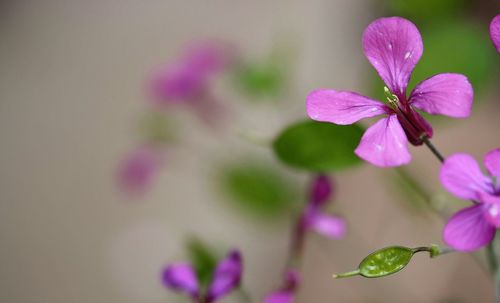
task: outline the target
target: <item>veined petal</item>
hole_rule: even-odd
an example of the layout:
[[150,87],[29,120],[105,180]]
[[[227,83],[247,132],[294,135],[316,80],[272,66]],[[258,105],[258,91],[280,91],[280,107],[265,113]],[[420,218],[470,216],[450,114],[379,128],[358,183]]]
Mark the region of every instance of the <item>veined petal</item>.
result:
[[287,290],[281,290],[272,293],[266,296],[264,300],[264,303],[292,303],[295,297],[294,292]]
[[482,173],[476,160],[468,154],[454,154],[446,159],[440,170],[440,180],[442,184],[449,192],[458,197],[464,199],[470,199],[475,200],[479,199],[478,192],[484,192],[493,194],[493,185],[490,179]]
[[490,24],[490,36],[496,49],[500,54],[500,15],[496,15],[498,16],[494,17]]
[[423,45],[420,33],[413,23],[403,18],[397,17],[391,17],[377,19],[368,26],[364,32],[362,42],[365,55],[391,91],[399,97],[405,97],[406,90],[411,74],[423,51]]
[[386,107],[383,103],[363,96],[353,92],[329,90],[325,89],[326,90],[315,90],[308,95],[306,103],[308,117],[314,120],[333,123],[341,125],[346,125],[354,123],[364,118],[373,117],[382,114],[386,112]]
[[220,262],[217,266],[214,273],[213,279],[209,287],[206,297],[206,302],[209,303],[213,302],[222,297],[230,292],[235,288],[239,286],[241,280],[242,270],[242,259],[241,255],[239,251],[234,250],[229,253],[227,257]]
[[496,229],[484,217],[484,212],[483,205],[475,205],[461,210],[452,216],[446,225],[444,229],[443,237],[446,244],[459,251],[474,251],[486,245],[491,242],[495,234]]
[[479,196],[480,200],[484,205],[483,204],[484,210],[484,215],[486,220],[491,224],[498,228],[500,227],[500,198],[499,196],[495,196],[485,193],[480,193]]
[[346,232],[346,224],[344,219],[340,217],[321,214],[322,213],[314,213],[309,219],[309,227],[319,233],[329,238],[334,239],[340,239],[344,237]]
[[382,119],[367,129],[355,151],[358,156],[368,162],[381,167],[391,167],[398,166],[409,163],[411,160],[411,156],[408,149],[408,140],[395,114]]
[[410,103],[417,108],[431,114],[438,114],[458,118],[469,117],[473,99],[473,90],[471,85],[466,76],[460,74],[446,73],[442,73],[429,78],[419,83],[412,92],[410,98]]
[[484,164],[490,175],[495,177],[497,178],[497,182],[500,182],[500,149],[494,149],[486,154],[484,161]]
[[164,270],[162,276],[162,280],[164,285],[169,288],[186,293],[194,298],[198,297],[199,293],[199,288],[197,279],[196,274],[193,268],[190,264],[184,263],[178,263],[167,266]]

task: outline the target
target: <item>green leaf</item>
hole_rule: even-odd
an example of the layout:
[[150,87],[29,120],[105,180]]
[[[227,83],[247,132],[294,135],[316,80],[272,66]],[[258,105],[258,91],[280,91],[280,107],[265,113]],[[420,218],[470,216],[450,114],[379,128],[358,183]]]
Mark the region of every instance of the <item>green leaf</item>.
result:
[[285,129],[273,142],[273,149],[278,158],[286,164],[294,167],[311,171],[336,171],[349,168],[361,162],[361,160],[353,153],[358,144],[363,133],[363,128],[357,125],[340,126],[330,123],[318,122],[310,120],[306,120],[294,124]]
[[[283,70],[279,65],[272,62],[261,62],[263,63],[246,64],[240,67],[236,72],[236,80],[238,85],[242,90],[245,93],[253,97],[264,97],[262,96],[275,97],[282,93],[285,80],[285,76]],[[255,98],[251,100],[256,100]]]
[[293,207],[299,195],[297,192],[297,187],[295,183],[272,167],[260,161],[249,160],[242,163],[226,167],[222,172],[221,184],[223,190],[229,198],[231,202],[243,210],[264,217],[274,217],[287,214]]
[[212,278],[215,268],[217,264],[217,259],[216,255],[211,248],[197,238],[191,238],[186,244],[186,249],[190,260],[194,267],[199,281],[202,287],[206,287],[210,282]]
[[422,252],[429,252],[431,258],[434,258],[442,254],[451,252],[454,250],[446,249],[442,249],[436,245],[430,245],[432,246],[425,247],[409,248],[401,246],[390,246],[376,251],[364,258],[356,270],[348,272],[342,274],[334,275],[334,278],[340,278],[351,277],[356,275],[360,275],[367,278],[377,278],[382,277],[396,273],[406,267],[415,253]]

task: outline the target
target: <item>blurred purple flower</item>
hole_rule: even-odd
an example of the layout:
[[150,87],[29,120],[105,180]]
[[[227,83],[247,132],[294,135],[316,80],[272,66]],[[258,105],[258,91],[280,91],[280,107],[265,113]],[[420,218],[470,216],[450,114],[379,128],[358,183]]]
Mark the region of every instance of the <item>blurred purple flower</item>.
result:
[[219,72],[226,68],[232,60],[234,52],[226,45],[213,41],[204,41],[192,45],[186,48],[182,57],[170,64],[162,67],[154,73],[150,80],[150,89],[153,99],[157,104],[162,105],[177,103],[191,103],[204,99],[207,93],[210,80]]
[[500,15],[498,15],[494,17],[490,24],[490,36],[497,51],[500,53]]
[[307,98],[307,112],[311,119],[343,125],[352,124],[364,118],[385,115],[382,119],[367,129],[355,151],[359,157],[377,166],[384,167],[399,166],[411,162],[411,156],[408,149],[408,140],[414,145],[421,145],[424,137],[431,138],[433,134],[432,127],[415,109],[416,108],[431,114],[439,114],[457,118],[469,117],[473,96],[472,86],[464,75],[451,73],[439,74],[420,82],[407,97],[406,90],[413,70],[423,52],[423,44],[419,31],[413,23],[400,17],[378,18],[366,28],[362,39],[364,54],[386,84],[387,104],[366,97],[353,92],[322,89],[311,92]]
[[444,187],[451,193],[457,197],[474,201],[474,205],[470,207],[460,210],[451,217],[445,227],[443,233],[444,241],[450,246],[461,251],[471,251],[476,250],[490,243],[495,236],[496,228],[500,227],[500,182],[500,149],[495,149],[486,154],[484,161],[484,165],[490,175],[484,175],[475,159],[469,155],[465,154],[455,154],[446,159],[440,171],[440,180]]
[[124,192],[135,195],[145,193],[152,184],[153,180],[159,169],[162,163],[162,160],[160,152],[149,146],[143,146],[133,151],[124,158],[119,166],[118,173],[118,179],[119,185]]
[[168,288],[188,294],[195,302],[206,303],[211,303],[216,301],[229,293],[240,285],[243,268],[241,254],[236,250],[232,250],[225,259],[221,260],[217,266],[212,277],[212,281],[205,294],[201,292],[194,268],[190,264],[184,263],[177,263],[169,265],[164,269],[162,277],[163,284]]
[[315,177],[311,187],[309,202],[302,213],[299,221],[298,232],[300,234],[299,239],[308,230],[313,230],[331,239],[338,239],[343,238],[346,232],[346,224],[343,218],[336,216],[325,214],[321,207],[325,206],[332,194],[332,183],[329,177],[325,175],[319,175]]
[[315,205],[320,206],[326,203],[330,198],[332,194],[333,189],[333,185],[331,181],[328,176],[324,175],[318,175],[313,181],[310,192],[310,203]]
[[262,303],[293,303],[295,297],[299,282],[299,273],[291,268],[285,273],[284,278],[285,279],[284,284],[281,288],[267,295]]

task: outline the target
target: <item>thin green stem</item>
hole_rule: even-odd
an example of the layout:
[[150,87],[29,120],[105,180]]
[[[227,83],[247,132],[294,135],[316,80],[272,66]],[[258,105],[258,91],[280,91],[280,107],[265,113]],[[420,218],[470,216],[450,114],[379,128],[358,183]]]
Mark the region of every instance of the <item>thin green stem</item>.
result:
[[498,264],[495,253],[494,245],[494,241],[492,241],[486,248],[486,255],[490,269],[492,272],[493,275],[498,269]]
[[423,136],[422,139],[422,140],[425,144],[436,157],[439,161],[443,163],[445,159],[442,154],[438,151],[436,147],[432,144],[427,136]]
[[238,289],[238,293],[240,298],[240,302],[243,303],[251,303],[252,301],[251,297],[247,291],[242,287],[240,286]]
[[486,247],[486,255],[492,276],[495,290],[495,301],[496,303],[500,303],[500,273],[498,259],[498,251],[496,251],[496,242],[500,240],[496,236],[493,241]]

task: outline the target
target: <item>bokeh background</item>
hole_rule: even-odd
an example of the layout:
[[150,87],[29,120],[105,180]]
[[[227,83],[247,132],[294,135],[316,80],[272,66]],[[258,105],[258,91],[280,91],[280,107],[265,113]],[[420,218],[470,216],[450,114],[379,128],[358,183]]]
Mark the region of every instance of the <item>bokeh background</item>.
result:
[[[376,17],[398,14],[412,19],[422,31],[425,51],[413,80],[418,81],[437,72],[454,71],[466,73],[474,84],[476,95],[472,116],[466,120],[436,119],[434,143],[446,154],[458,151],[467,152],[481,159],[486,152],[500,145],[499,58],[488,39],[487,23],[500,9],[498,1],[296,0],[251,1],[205,0],[166,1],[102,0],[98,1],[2,1],[0,5],[0,198],[0,302],[182,302],[183,298],[164,289],[159,280],[160,269],[169,262],[186,259],[185,240],[196,236],[221,253],[232,247],[241,248],[245,260],[244,285],[257,303],[270,289],[279,286],[289,239],[290,212],[271,207],[272,214],[263,215],[239,206],[220,190],[220,177],[229,164],[259,162],[288,183],[296,204],[303,200],[309,174],[281,164],[266,143],[290,123],[305,118],[304,100],[308,92],[319,87],[355,90],[371,96],[381,95],[383,86],[361,51],[361,35],[365,27]],[[401,273],[382,279],[331,279],[331,273],[352,270],[367,253],[384,246],[396,244],[415,246],[441,242],[442,219],[415,206],[409,192],[403,194],[394,171],[365,165],[335,175],[336,195],[333,210],[347,219],[350,231],[344,240],[332,241],[313,234],[308,240],[303,261],[303,282],[296,302],[492,302],[494,285],[475,260],[466,254],[452,254],[433,260],[421,254]],[[140,137],[137,127],[149,107],[143,85],[152,69],[176,57],[187,42],[206,37],[222,39],[235,45],[244,57],[259,60],[279,49],[286,68],[283,92],[264,97],[243,94],[223,83],[214,88],[223,98],[226,109],[224,125],[212,128],[186,110],[173,113],[175,136],[166,153],[165,162],[151,189],[140,197],[129,197],[116,186],[116,169],[121,158],[136,145]],[[438,186],[438,163],[427,149],[411,147],[414,160],[407,168],[436,199],[449,201],[452,209],[466,204],[449,199]],[[237,296],[229,296],[222,302],[239,302]]]

